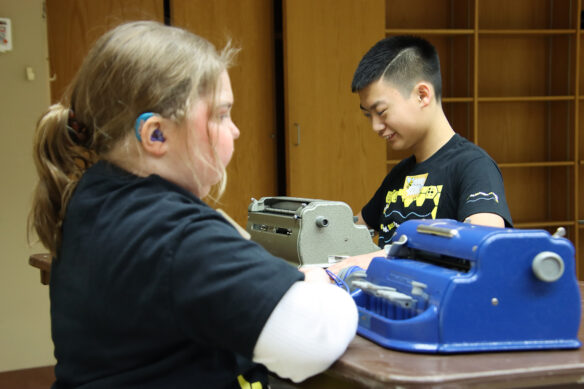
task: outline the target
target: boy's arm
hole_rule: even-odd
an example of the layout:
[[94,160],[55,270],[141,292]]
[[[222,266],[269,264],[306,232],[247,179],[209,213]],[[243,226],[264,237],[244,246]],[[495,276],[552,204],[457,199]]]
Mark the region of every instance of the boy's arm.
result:
[[[367,269],[371,261],[375,257],[384,257],[385,255],[384,249],[373,252],[350,257],[343,261],[332,265],[328,269],[337,274],[341,269],[352,266],[358,266],[364,269]],[[505,224],[504,219],[499,215],[492,213],[477,213],[467,217],[464,221],[473,224],[496,227],[504,228]],[[360,211],[357,217],[357,224],[367,225],[362,216]]]
[[458,210],[456,219],[467,221],[474,224],[498,227],[512,227],[511,216],[507,205],[503,181],[501,172],[493,159],[485,157],[477,158],[465,164],[459,164],[456,174],[458,175],[460,182]]
[[504,228],[505,224],[504,219],[500,216],[496,214],[492,213],[477,213],[467,217],[464,221],[473,224],[496,227]]
[[360,211],[357,216],[357,220],[356,224],[364,225],[371,229],[371,228],[364,220],[362,216],[362,212]]

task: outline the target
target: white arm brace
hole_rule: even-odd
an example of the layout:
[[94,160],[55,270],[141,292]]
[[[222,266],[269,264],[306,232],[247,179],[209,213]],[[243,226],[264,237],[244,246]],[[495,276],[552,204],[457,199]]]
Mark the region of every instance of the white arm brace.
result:
[[358,315],[355,303],[348,293],[335,285],[330,284],[299,281],[292,285],[275,308],[261,332],[254,349],[253,361],[262,364],[281,377],[290,379],[295,382],[299,382],[326,369],[343,354],[356,332]]

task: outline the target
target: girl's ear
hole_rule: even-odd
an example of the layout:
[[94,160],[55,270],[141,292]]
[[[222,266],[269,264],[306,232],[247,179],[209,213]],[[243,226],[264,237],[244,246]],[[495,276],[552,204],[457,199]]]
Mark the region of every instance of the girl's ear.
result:
[[139,135],[139,139],[145,151],[150,154],[156,157],[164,156],[168,149],[164,132],[165,122],[161,117],[155,115],[150,117],[145,121],[143,122],[138,131]]

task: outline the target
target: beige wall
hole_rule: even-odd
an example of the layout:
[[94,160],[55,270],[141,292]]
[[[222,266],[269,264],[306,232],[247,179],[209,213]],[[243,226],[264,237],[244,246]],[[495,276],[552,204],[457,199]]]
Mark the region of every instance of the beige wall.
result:
[[[32,136],[36,120],[49,103],[49,91],[46,28],[46,23],[43,17],[43,0],[16,1],[12,0],[0,0],[0,16],[12,19],[13,51],[0,54],[0,174],[2,182],[0,197],[0,371],[12,370],[54,364],[53,349],[50,334],[48,287],[40,284],[39,271],[28,265],[28,257],[31,253],[45,251],[38,245],[31,247],[27,244],[26,221],[36,176],[31,155]],[[28,65],[33,68],[36,78],[33,82],[26,79],[25,70]]]

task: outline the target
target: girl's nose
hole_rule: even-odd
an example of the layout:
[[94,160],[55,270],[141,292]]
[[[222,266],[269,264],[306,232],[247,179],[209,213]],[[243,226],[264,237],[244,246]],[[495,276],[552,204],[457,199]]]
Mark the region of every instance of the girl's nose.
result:
[[238,127],[234,124],[233,125],[231,131],[232,131],[233,139],[238,139],[240,135],[240,132]]

